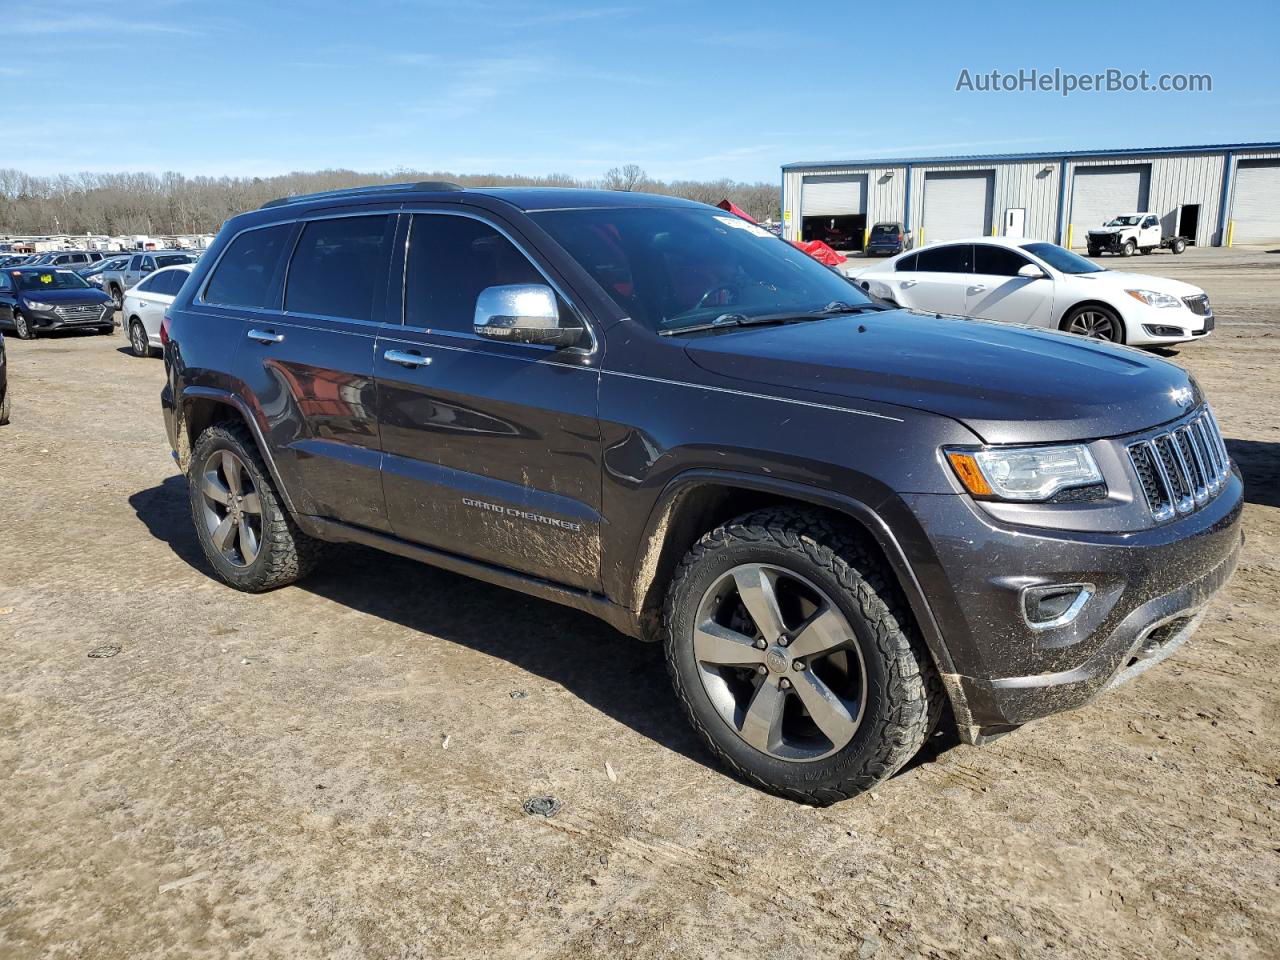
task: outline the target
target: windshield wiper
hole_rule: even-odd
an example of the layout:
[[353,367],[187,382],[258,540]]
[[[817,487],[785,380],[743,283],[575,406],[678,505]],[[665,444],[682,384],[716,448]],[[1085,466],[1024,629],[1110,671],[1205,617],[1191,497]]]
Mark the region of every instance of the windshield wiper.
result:
[[838,314],[852,314],[870,311],[875,312],[891,309],[882,305],[872,303],[853,305],[840,301],[834,301],[820,310],[801,312],[791,312],[750,317],[740,314],[724,314],[709,323],[697,324],[659,331],[659,336],[671,336],[727,328],[735,328],[779,324],[786,324],[827,319]]
[[870,303],[852,305],[844,301],[836,300],[815,313],[820,315],[843,314],[852,314],[870,311],[879,311],[891,309],[880,304]]

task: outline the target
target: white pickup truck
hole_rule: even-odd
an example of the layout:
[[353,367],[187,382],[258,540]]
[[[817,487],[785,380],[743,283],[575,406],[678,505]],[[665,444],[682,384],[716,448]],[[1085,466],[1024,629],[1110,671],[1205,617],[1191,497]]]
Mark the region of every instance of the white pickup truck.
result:
[[1189,241],[1179,236],[1164,238],[1158,216],[1148,213],[1125,213],[1113,217],[1101,227],[1089,230],[1087,236],[1088,254],[1094,258],[1105,252],[1114,253],[1127,257],[1138,251],[1149,255],[1155,248],[1166,248],[1177,254],[1183,253]]
[[125,292],[130,289],[155,270],[175,265],[194,263],[199,257],[188,251],[172,250],[135,252],[124,266],[115,270],[103,271],[99,286],[112,297],[118,310],[122,308]]

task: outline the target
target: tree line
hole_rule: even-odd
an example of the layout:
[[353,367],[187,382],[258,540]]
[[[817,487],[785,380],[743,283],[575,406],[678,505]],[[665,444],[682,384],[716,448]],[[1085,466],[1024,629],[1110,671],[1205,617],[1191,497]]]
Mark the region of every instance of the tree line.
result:
[[598,181],[559,174],[536,176],[488,174],[472,175],[406,170],[366,173],[343,169],[291,173],[268,177],[226,177],[188,176],[178,173],[85,173],[38,177],[15,169],[0,169],[0,235],[96,234],[117,235],[166,235],[215,233],[226,219],[278,197],[368,185],[421,180],[449,180],[467,186],[536,186],[600,188],[660,193],[713,204],[727,197],[758,220],[780,218],[778,188],[775,184],[735,182],[727,179],[707,181],[651,179],[639,166],[631,164],[611,169]]

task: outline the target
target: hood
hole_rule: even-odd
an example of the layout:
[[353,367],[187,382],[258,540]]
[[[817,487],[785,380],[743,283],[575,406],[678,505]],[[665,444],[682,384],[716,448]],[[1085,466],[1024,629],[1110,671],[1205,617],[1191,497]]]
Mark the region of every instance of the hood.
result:
[[1084,280],[1119,290],[1130,289],[1147,289],[1180,297],[1195,296],[1204,294],[1204,290],[1192,284],[1169,278],[1121,271],[1106,270],[1094,273],[1072,275],[1071,280]]
[[107,294],[100,290],[92,288],[82,289],[32,290],[21,290],[21,296],[26,299],[57,305],[88,304],[99,304],[107,302],[111,299]]
[[694,363],[711,372],[753,384],[769,384],[850,399],[885,402],[955,418],[990,443],[1028,443],[1092,439],[1136,432],[1181,416],[1189,407],[1176,401],[1200,395],[1184,370],[1136,350],[1098,343],[1080,337],[1016,325],[896,310],[785,326],[743,330],[699,337],[688,342],[685,350]]

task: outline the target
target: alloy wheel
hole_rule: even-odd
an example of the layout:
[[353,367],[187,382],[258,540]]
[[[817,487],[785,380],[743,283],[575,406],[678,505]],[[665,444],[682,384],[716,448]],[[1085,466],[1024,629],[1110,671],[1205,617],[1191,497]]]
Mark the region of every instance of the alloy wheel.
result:
[[130,338],[131,346],[135,354],[140,357],[145,356],[148,352],[149,345],[147,337],[141,323],[135,322],[131,325],[130,332]]
[[1075,315],[1072,319],[1068,327],[1069,332],[1091,338],[1108,341],[1116,341],[1116,330],[1114,321],[1109,315],[1095,310],[1084,310]]
[[777,565],[750,563],[726,571],[706,590],[699,604],[693,630],[693,653],[704,690],[725,723],[750,746],[776,759],[797,762],[816,761],[831,755],[848,745],[860,726],[866,699],[866,667],[849,621],[826,593],[806,578]]
[[31,339],[31,330],[28,319],[20,312],[14,310],[13,319],[16,335],[20,339]]
[[249,567],[260,552],[263,528],[262,507],[259,493],[243,460],[231,450],[217,450],[206,464],[201,480],[201,503],[205,525],[213,545],[227,561],[238,567]]

